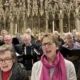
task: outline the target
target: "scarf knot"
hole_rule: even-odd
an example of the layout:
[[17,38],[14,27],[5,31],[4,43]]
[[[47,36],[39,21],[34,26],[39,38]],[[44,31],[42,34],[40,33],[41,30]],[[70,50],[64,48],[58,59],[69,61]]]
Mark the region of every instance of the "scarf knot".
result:
[[[42,69],[41,73],[40,80],[67,80],[67,75],[66,71],[65,62],[63,57],[59,51],[58,53],[55,54],[57,54],[52,64],[49,63],[44,54],[42,55],[41,59],[42,65]],[[50,78],[50,70],[51,68],[55,68],[54,72],[51,79]],[[44,76],[45,76],[45,77],[44,78]]]

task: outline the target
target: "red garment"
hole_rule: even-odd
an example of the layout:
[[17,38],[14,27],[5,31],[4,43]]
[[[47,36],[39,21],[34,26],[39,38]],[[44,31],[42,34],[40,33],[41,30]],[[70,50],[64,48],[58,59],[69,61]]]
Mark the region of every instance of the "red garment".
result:
[[11,70],[10,71],[4,72],[2,72],[2,80],[8,80],[8,78],[10,74]]
[[[50,80],[50,72],[50,68],[54,68],[56,65],[56,68],[53,75],[52,74],[52,79],[51,80],[67,80],[67,76],[65,63],[64,59],[60,52],[57,52],[59,53],[55,53],[57,54],[55,60],[54,59],[53,64],[49,64],[49,63],[45,57],[44,53],[41,58],[42,64],[43,62],[41,75],[40,77],[40,80]],[[45,78],[45,76],[46,76],[46,77]]]

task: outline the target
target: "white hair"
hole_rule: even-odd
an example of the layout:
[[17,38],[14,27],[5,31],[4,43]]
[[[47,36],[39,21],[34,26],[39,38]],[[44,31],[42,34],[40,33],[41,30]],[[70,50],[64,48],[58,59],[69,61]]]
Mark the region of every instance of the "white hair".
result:
[[65,34],[64,38],[66,39],[68,37],[72,37],[73,39],[73,34],[69,32]]
[[24,39],[25,38],[31,40],[31,36],[28,34],[24,34],[23,37],[23,41]]

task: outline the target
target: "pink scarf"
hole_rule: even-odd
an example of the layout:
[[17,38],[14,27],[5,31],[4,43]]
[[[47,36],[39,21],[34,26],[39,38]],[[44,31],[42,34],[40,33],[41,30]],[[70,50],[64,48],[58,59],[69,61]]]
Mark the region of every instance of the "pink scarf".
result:
[[54,61],[53,64],[49,64],[49,63],[45,57],[44,53],[41,58],[41,62],[43,63],[42,68],[41,77],[40,75],[40,80],[50,80],[50,72],[50,68],[52,68],[56,67],[52,76],[52,79],[51,80],[67,80],[67,75],[66,71],[65,62],[63,57],[60,52],[58,52]]

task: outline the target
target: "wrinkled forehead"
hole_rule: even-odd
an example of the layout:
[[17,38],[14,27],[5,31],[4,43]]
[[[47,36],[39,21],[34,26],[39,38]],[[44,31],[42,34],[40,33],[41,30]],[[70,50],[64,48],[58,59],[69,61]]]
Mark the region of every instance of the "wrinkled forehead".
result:
[[31,36],[30,35],[26,35],[25,37],[24,35],[24,40],[31,40]]
[[4,39],[12,39],[12,37],[10,36],[5,36]]
[[0,33],[2,34],[6,34],[9,33],[5,30],[4,30]]
[[53,42],[53,41],[51,36],[48,36],[43,38],[42,43]]
[[27,33],[31,33],[31,29],[27,29],[26,32]]
[[5,52],[0,52],[0,58],[3,57],[12,57],[11,52],[9,51],[3,51]]
[[70,35],[65,38],[67,39],[73,39],[73,36],[70,36]]

